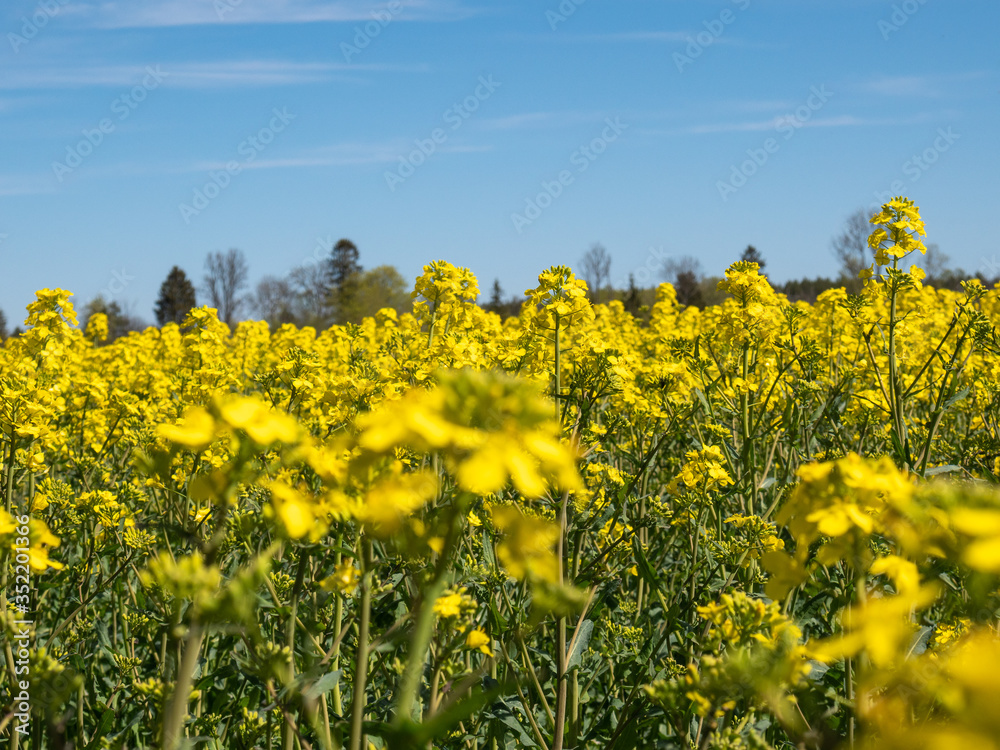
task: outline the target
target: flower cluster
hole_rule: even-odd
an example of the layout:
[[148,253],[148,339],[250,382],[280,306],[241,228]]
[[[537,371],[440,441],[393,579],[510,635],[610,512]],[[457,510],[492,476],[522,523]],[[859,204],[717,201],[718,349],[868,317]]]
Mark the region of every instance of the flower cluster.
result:
[[[107,318],[93,314],[81,330],[66,290],[42,290],[28,311],[27,330],[0,346],[0,557],[8,576],[0,600],[0,628],[9,642],[21,637],[22,602],[34,605],[27,648],[38,746],[171,747],[200,740],[221,747],[374,747],[794,747],[883,746],[989,747],[996,737],[997,614],[1000,601],[1000,289],[970,283],[957,292],[933,288],[895,266],[923,244],[924,226],[913,203],[900,197],[876,214],[871,243],[884,282],[860,297],[829,289],[813,304],[785,300],[751,262],[726,270],[721,305],[683,306],[669,283],[600,305],[568,267],[543,270],[520,311],[505,320],[477,305],[478,282],[469,271],[438,260],[423,268],[410,311],[383,310],[355,325],[318,330],[245,321],[229,328],[211,307],[192,308],[185,320],[107,341]],[[0,657],[7,675],[23,655],[13,647]],[[11,681],[4,681],[0,700],[12,704]]]

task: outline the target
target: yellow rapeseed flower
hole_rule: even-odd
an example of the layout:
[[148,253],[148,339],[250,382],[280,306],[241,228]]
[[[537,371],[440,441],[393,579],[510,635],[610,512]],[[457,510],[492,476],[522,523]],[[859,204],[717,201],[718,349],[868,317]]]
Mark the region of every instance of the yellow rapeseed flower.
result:
[[477,649],[487,656],[493,657],[493,653],[490,647],[492,640],[485,632],[479,629],[474,629],[467,634],[465,645],[469,649]]
[[199,406],[194,406],[186,410],[182,418],[175,424],[162,424],[157,427],[157,433],[167,441],[196,451],[204,449],[214,440],[217,428],[215,420],[207,410]]
[[438,616],[447,618],[454,617],[458,617],[470,611],[475,611],[478,605],[474,599],[465,593],[466,588],[459,588],[437,598],[433,606],[434,611]]

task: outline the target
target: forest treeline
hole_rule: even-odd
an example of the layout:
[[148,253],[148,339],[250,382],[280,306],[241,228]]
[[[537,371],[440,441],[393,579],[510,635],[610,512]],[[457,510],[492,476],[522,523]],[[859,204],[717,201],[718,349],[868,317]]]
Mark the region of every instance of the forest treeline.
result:
[[[265,276],[251,287],[249,262],[239,248],[208,253],[198,287],[181,267],[173,265],[161,285],[152,315],[157,326],[182,322],[191,308],[205,304],[217,309],[219,318],[231,326],[243,319],[265,320],[274,331],[285,323],[322,330],[336,324],[357,323],[386,307],[401,313],[411,310],[411,285],[394,266],[385,264],[365,269],[358,246],[347,238],[338,240],[326,255],[296,267],[283,277]],[[643,318],[653,304],[657,284],[665,280],[674,285],[679,303],[702,308],[720,303],[726,295],[717,288],[722,276],[706,274],[698,257],[691,255],[672,256],[661,251],[653,261],[612,283],[613,256],[602,244],[594,244],[581,258],[575,270],[587,282],[592,302],[621,301],[628,312]],[[791,301],[814,302],[820,293],[840,286],[855,294],[860,290],[859,271],[873,263],[873,252],[867,245],[870,209],[858,209],[846,219],[842,232],[832,239],[830,249],[839,266],[838,276],[795,279],[771,285]],[[150,324],[118,301],[98,295],[81,308],[80,323],[84,329],[92,316],[101,313],[107,316],[109,342],[132,331],[143,331]],[[932,243],[922,262],[927,271],[926,285],[957,290],[964,279],[977,278],[988,287],[1000,281],[1000,277],[990,278],[980,271],[973,275],[949,266],[949,257]],[[518,315],[524,297],[506,294],[497,278],[479,304],[503,317]],[[764,255],[750,244],[731,259],[755,262],[766,275],[767,265]],[[22,332],[20,326],[9,332],[6,316],[0,309],[0,340]]]

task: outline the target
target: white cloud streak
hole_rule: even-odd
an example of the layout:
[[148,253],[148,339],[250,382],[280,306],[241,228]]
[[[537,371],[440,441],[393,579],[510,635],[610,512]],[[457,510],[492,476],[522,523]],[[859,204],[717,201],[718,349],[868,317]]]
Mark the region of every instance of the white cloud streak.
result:
[[[145,0],[105,0],[98,2],[79,2],[69,8],[84,24],[100,28],[131,28],[229,24],[295,24],[363,21],[372,19],[372,12],[386,9],[388,2],[375,3],[359,0]],[[399,0],[402,10],[396,17],[402,20],[449,21],[468,17],[472,13],[447,0]]]
[[0,89],[25,89],[107,87],[129,87],[137,85],[148,74],[147,67],[158,69],[164,76],[164,84],[169,87],[192,88],[212,88],[285,85],[317,83],[326,81],[352,79],[356,74],[368,72],[425,72],[430,69],[424,65],[394,65],[327,63],[305,63],[276,60],[238,60],[230,61],[167,63],[161,65],[57,66],[29,67],[10,69],[0,81]]

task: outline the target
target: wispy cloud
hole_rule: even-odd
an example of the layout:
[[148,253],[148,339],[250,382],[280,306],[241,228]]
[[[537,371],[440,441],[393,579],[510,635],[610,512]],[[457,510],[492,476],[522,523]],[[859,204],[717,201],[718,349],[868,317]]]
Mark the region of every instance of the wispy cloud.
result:
[[708,134],[732,132],[753,132],[774,130],[786,124],[797,124],[801,127],[851,127],[866,124],[864,120],[850,115],[843,115],[835,117],[811,119],[802,123],[791,116],[781,116],[766,120],[758,120],[733,123],[723,123],[698,125],[686,128],[681,131],[691,134]]
[[337,79],[350,79],[352,74],[383,71],[404,72],[426,72],[429,68],[424,65],[399,65],[324,63],[306,63],[276,60],[240,60],[232,61],[170,63],[151,65],[117,65],[88,67],[76,65],[11,68],[0,81],[0,89],[26,89],[134,86],[149,74],[150,68],[162,75],[166,86],[192,88],[264,86],[317,83]]
[[[412,141],[400,138],[381,142],[349,142],[322,147],[294,156],[266,159],[259,159],[241,165],[243,170],[310,168],[396,163],[402,155],[414,150]],[[446,154],[479,153],[493,150],[493,146],[477,145],[446,144],[438,148],[437,153]],[[226,161],[205,161],[172,170],[179,172],[204,172],[226,168]]]
[[557,34],[547,33],[512,33],[504,36],[513,41],[529,41],[562,44],[611,44],[634,43],[671,43],[676,44],[690,40],[692,33],[687,31],[663,30],[645,30],[639,31],[604,32],[598,33],[579,33],[561,32]]
[[880,76],[861,85],[864,92],[885,96],[927,97],[940,97],[953,85],[960,82],[982,78],[985,73],[977,71],[947,75]]
[[791,100],[772,100],[730,100],[717,102],[716,108],[721,111],[762,112],[773,112],[793,109],[797,104]]
[[[140,3],[135,0],[104,0],[99,2],[80,2],[70,6],[70,10],[87,25],[102,28],[129,28],[229,24],[293,24],[371,20],[373,11],[386,11],[389,2],[373,3],[366,0],[246,0],[149,0]],[[450,21],[469,17],[473,12],[447,0],[399,0],[402,9],[395,16],[401,20]]]
[[551,112],[531,112],[492,118],[486,118],[479,121],[479,127],[490,130],[508,130],[541,125],[551,124],[556,114]]
[[490,118],[484,118],[477,121],[477,126],[485,130],[514,130],[532,128],[558,128],[571,126],[583,123],[600,121],[608,116],[608,112],[579,112],[568,111],[564,112],[528,112]]
[[25,195],[35,195],[55,192],[54,184],[49,178],[36,175],[0,175],[0,196],[9,197]]
[[[0,114],[12,114],[20,111],[29,110],[40,105],[50,103],[50,101],[47,97],[17,92],[12,95],[0,97]],[[2,82],[0,82],[0,89],[3,88]]]
[[[561,32],[557,33],[513,33],[504,36],[513,41],[540,42],[554,44],[655,44],[687,45],[691,43],[699,33],[704,33],[704,29],[693,29],[689,30],[655,30],[584,33]],[[781,44],[750,40],[724,34],[713,38],[712,45],[740,47],[751,49],[777,49],[787,45]]]
[[635,31],[631,32],[616,32],[589,34],[569,34],[561,35],[561,39],[567,41],[590,42],[622,43],[627,42],[683,42],[691,36],[688,32],[680,31]]
[[[658,131],[657,134],[666,135],[676,135],[681,134],[696,135],[741,132],[759,132],[775,130],[783,126],[791,126],[797,128],[830,128],[876,126],[895,126],[922,123],[934,118],[928,114],[920,114],[907,118],[868,118],[851,115],[842,115],[824,118],[816,117],[803,121],[792,115],[785,115],[765,120],[757,120],[728,123],[718,123],[698,125],[666,131]],[[647,131],[649,135],[655,131]]]

